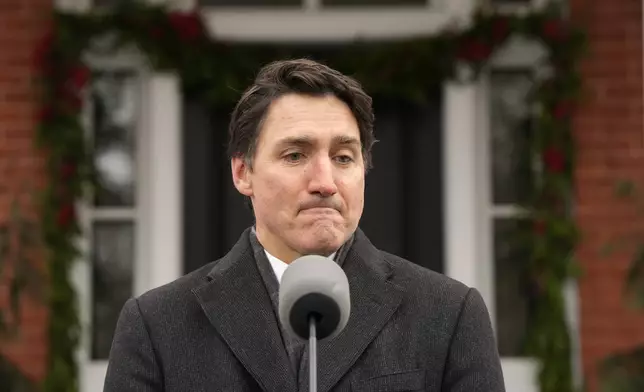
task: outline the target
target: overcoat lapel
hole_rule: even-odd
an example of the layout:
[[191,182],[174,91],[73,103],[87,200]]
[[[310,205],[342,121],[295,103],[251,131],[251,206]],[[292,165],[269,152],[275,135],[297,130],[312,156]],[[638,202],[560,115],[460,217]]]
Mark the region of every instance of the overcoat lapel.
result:
[[207,277],[208,281],[193,291],[206,315],[239,360],[265,392],[297,392],[296,380],[280,332],[278,322],[269,297],[257,268],[250,243],[247,230],[230,252],[215,265]]

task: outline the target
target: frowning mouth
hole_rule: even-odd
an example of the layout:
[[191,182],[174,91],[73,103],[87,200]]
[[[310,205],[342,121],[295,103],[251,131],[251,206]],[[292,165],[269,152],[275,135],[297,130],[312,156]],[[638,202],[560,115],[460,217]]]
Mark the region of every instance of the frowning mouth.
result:
[[308,208],[301,211],[302,213],[315,214],[335,214],[339,212],[336,209],[328,207],[314,207],[312,208]]

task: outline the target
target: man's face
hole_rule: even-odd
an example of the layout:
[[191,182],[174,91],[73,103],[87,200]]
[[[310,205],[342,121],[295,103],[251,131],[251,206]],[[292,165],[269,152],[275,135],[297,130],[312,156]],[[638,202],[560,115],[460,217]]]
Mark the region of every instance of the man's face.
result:
[[252,200],[256,222],[258,238],[268,252],[288,263],[302,255],[311,254],[329,255],[338,249],[356,229],[363,210],[365,169],[361,149],[359,129],[356,120],[347,105],[333,96],[316,97],[294,94],[288,94],[274,101],[271,105],[259,134],[252,169],[240,157],[232,160],[233,179],[237,189]]

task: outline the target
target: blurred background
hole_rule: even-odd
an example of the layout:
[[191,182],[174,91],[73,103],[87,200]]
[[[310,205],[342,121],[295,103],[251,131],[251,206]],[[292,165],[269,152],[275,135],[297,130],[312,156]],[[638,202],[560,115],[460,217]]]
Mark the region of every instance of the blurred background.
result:
[[[374,95],[376,144],[374,148],[374,168],[367,176],[364,214],[360,225],[377,247],[479,288],[489,308],[497,336],[508,392],[568,391],[566,384],[542,385],[539,361],[525,352],[526,332],[535,315],[534,283],[527,274],[526,252],[512,238],[520,225],[533,180],[524,159],[534,138],[532,123],[533,110],[526,102],[546,52],[539,42],[512,39],[491,57],[484,72],[475,80],[462,83],[445,81],[427,89],[423,102],[385,94]],[[230,167],[225,155],[228,116],[233,104],[213,105],[182,93],[179,76],[149,69],[135,50],[108,56],[97,56],[90,61],[93,74],[81,113],[92,149],[98,187],[79,208],[81,262],[72,269],[81,324],[78,364],[79,392],[101,391],[115,323],[125,300],[172,280],[224,255],[253,220],[230,180]],[[621,235],[637,236],[643,218],[614,192],[620,178],[641,180],[644,134],[642,111],[643,3],[635,0],[590,1],[562,0],[569,19],[585,29],[589,50],[580,68],[585,90],[581,104],[574,111],[572,126],[576,144],[572,217],[582,235],[573,252],[583,272],[578,280],[565,283],[563,294],[566,327],[570,338],[570,356],[556,359],[571,370],[574,388],[598,390],[597,374],[607,359],[644,344],[644,317],[623,301],[625,283],[642,275],[632,269],[633,247],[627,247],[606,255],[602,245]],[[473,0],[177,0],[172,5],[185,10],[198,10],[210,35],[226,41],[229,46],[257,43],[295,45],[322,62],[356,39],[377,41],[431,34],[469,17],[480,2]],[[31,57],[55,10],[85,13],[110,9],[115,0],[0,0],[0,224],[13,220],[12,203],[18,199],[29,217],[35,209],[33,190],[47,181],[45,160],[34,146],[40,101],[33,87],[35,73]],[[43,379],[50,366],[48,335],[49,308],[40,301],[21,297],[19,333],[0,339],[0,383],[16,390]],[[644,390],[644,354],[614,360],[628,384],[613,386],[615,391]],[[483,4],[510,13],[522,14],[546,5],[542,0],[488,0]],[[0,256],[13,239],[0,230]],[[4,285],[0,297],[9,307],[10,285]]]

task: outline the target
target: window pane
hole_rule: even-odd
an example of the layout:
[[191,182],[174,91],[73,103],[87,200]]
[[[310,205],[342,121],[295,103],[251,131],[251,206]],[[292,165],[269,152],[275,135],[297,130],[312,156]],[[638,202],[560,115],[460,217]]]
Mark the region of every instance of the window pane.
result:
[[93,83],[92,99],[94,126],[94,163],[97,176],[97,181],[94,198],[95,205],[101,207],[125,207],[134,205],[135,195],[135,145],[137,122],[139,112],[137,82],[136,74],[128,72],[110,72],[100,74]]
[[324,6],[340,6],[344,5],[361,6],[371,6],[386,5],[397,6],[420,5],[427,5],[429,0],[321,0]]
[[525,158],[529,155],[530,130],[531,131],[528,108],[526,104],[526,98],[532,84],[529,72],[493,72],[491,76],[491,137],[491,166],[493,181],[493,204],[515,204],[526,200],[530,194],[533,178],[531,174],[530,160]]
[[502,356],[521,356],[528,320],[530,308],[530,287],[527,271],[529,253],[527,249],[518,247],[515,240],[518,230],[527,229],[521,226],[525,221],[514,219],[495,219],[494,224],[494,256],[496,323],[499,351]]
[[134,236],[134,226],[132,222],[95,222],[93,226],[93,244],[92,285],[93,289],[92,324],[92,359],[104,359],[108,358],[114,331],[119,314],[125,302],[133,293],[133,270],[135,241]]
[[263,6],[269,7],[282,6],[302,6],[302,0],[198,0],[198,5],[203,6],[236,6],[240,7],[249,6],[256,6],[254,7]]

